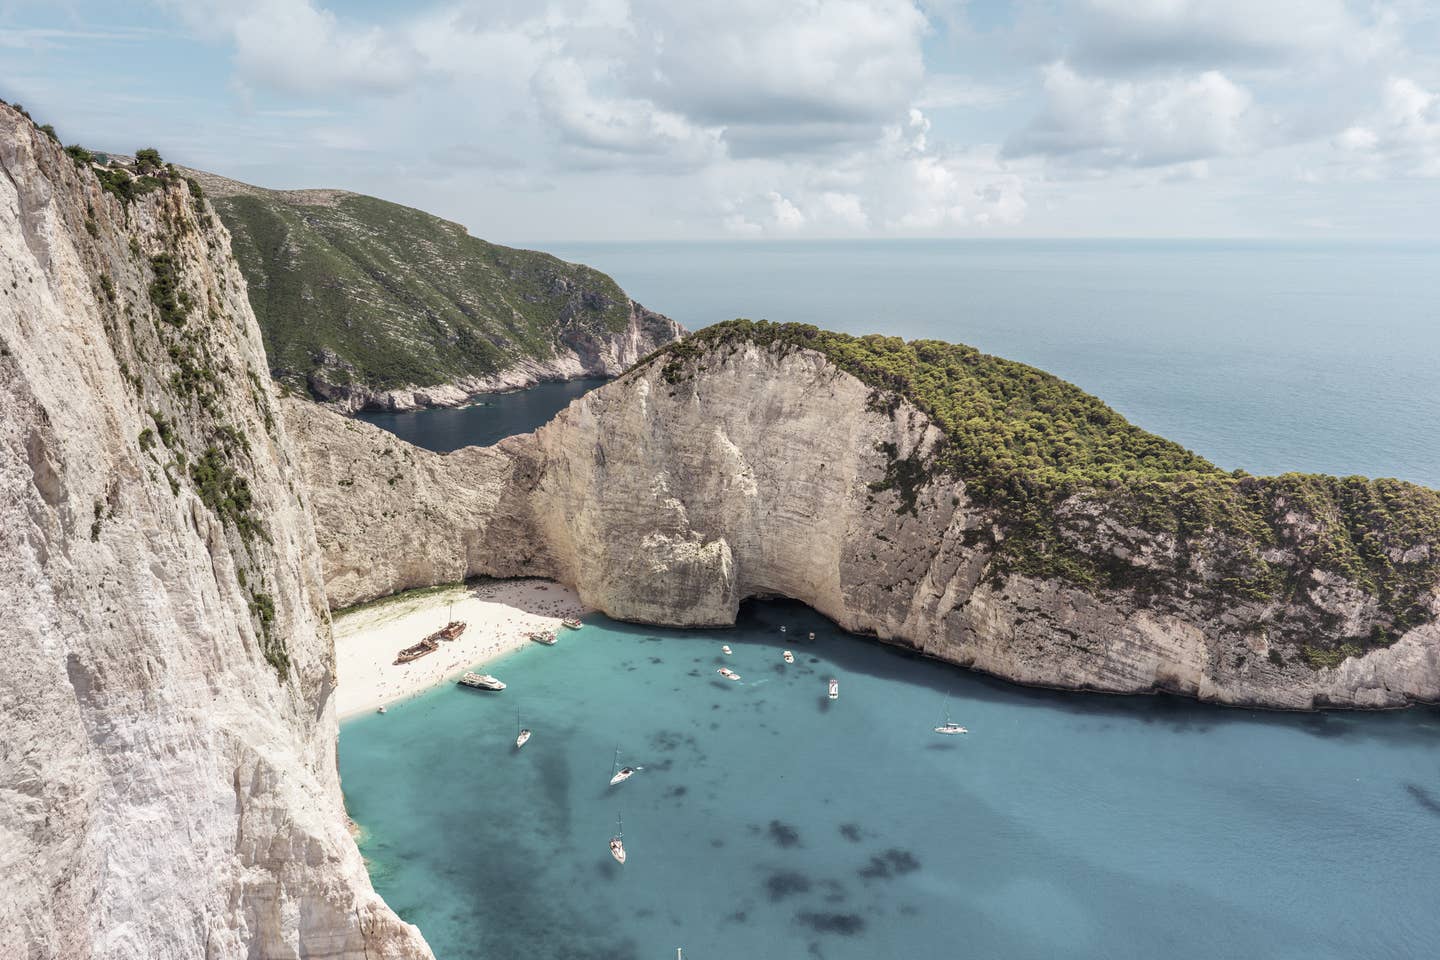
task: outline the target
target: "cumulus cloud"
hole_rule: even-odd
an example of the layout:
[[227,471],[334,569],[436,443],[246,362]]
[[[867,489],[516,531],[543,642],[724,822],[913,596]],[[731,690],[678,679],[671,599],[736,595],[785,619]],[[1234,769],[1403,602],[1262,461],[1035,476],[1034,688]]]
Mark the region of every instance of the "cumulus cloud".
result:
[[1146,81],[1116,80],[1081,75],[1062,60],[1044,68],[1043,107],[1029,125],[1006,143],[1006,156],[1043,156],[1090,168],[1164,166],[1243,152],[1253,144],[1253,95],[1218,71]]
[[1386,20],[1361,21],[1343,0],[1187,0],[1087,0],[1078,6],[1075,42],[1069,59],[1087,68],[1101,72],[1180,67],[1198,68],[1274,65],[1323,52],[1361,59],[1375,54],[1384,45]]
[[1440,177],[1440,96],[1407,78],[1392,78],[1384,85],[1378,109],[1361,123],[1345,129],[1334,140],[1346,163],[1346,168],[1351,174],[1372,179],[1387,175],[1426,178]]

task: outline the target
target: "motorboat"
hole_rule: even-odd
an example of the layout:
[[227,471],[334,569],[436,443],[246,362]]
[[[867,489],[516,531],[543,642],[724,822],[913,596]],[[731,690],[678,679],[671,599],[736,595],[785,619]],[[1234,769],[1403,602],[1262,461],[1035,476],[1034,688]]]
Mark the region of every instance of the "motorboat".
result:
[[727,667],[721,667],[716,672],[728,680],[738,681],[742,678],[740,675]]
[[795,659],[792,650],[783,650],[782,657],[785,663],[790,664],[794,663]]
[[571,617],[562,620],[561,622],[564,627],[571,629],[578,629],[584,624],[579,618]]
[[461,685],[494,692],[503,691],[507,685],[494,676],[486,674],[478,674],[471,672],[467,672],[457,681]]
[[529,634],[528,638],[533,641],[545,645],[555,645],[558,640],[557,634],[553,631],[537,631]]
[[830,700],[838,700],[839,692],[839,688],[838,679],[832,677],[828,682],[828,696]]
[[722,645],[722,653],[728,656],[732,654],[732,648],[728,645]]

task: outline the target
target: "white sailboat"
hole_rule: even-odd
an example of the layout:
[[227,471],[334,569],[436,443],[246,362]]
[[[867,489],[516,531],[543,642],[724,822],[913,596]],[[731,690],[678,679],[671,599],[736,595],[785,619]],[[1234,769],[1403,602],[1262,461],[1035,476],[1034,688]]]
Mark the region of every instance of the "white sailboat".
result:
[[630,766],[620,767],[618,761],[619,752],[617,744],[614,761],[612,765],[612,776],[609,781],[610,786],[617,785],[629,779],[636,771]]
[[952,720],[948,708],[948,699],[944,713],[945,718],[943,723],[933,729],[937,734],[950,735],[967,734],[968,730]]
[[839,692],[838,678],[830,678],[828,682],[828,697],[832,700],[838,700]]
[[517,735],[515,741],[515,746],[517,750],[521,748],[528,742],[531,737],[531,729],[520,727],[520,720],[518,712],[516,716]]
[[627,855],[623,843],[623,821],[617,813],[617,834],[610,839],[609,846],[611,854],[617,862],[623,865],[626,861]]

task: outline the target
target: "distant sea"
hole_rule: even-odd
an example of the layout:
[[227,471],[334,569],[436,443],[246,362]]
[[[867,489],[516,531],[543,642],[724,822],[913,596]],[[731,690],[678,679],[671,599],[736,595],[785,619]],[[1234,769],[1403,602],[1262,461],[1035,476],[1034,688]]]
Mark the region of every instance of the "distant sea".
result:
[[1180,241],[979,241],[767,242],[632,244],[547,244],[550,253],[607,271],[636,299],[694,329],[735,317],[811,323],[830,329],[960,342],[1050,371],[1090,391],[1148,430],[1182,443],[1226,469],[1241,468],[1260,474],[1296,471],[1393,476],[1440,488],[1440,245]]

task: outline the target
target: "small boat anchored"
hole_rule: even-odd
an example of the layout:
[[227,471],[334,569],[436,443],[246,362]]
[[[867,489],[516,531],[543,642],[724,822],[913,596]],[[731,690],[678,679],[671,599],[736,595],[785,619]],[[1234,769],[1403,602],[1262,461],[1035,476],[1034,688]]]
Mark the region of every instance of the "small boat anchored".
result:
[[790,664],[794,663],[795,659],[792,650],[783,650],[782,657],[785,663]]
[[741,680],[741,676],[737,673],[727,667],[722,667],[717,670],[717,673],[728,680],[737,681]]
[[517,733],[515,741],[515,747],[517,750],[521,748],[528,742],[531,737],[531,729],[520,727],[520,720],[518,712],[516,718]]
[[627,854],[623,844],[623,821],[617,813],[617,834],[610,839],[609,844],[610,853],[615,860],[622,865],[626,862]]
[[555,645],[558,639],[557,634],[553,631],[537,631],[528,634],[528,639],[544,645]]
[[609,781],[609,785],[614,786],[619,784],[627,780],[635,774],[635,769],[628,766],[620,767],[618,759],[619,755],[619,750],[617,745],[615,752],[615,757],[612,766],[612,775]]
[[457,683],[461,685],[489,691],[503,691],[507,685],[494,676],[486,674],[482,675],[471,672],[465,672]]
[[830,678],[828,682],[828,698],[831,700],[838,700],[839,694],[839,686],[837,678]]
[[578,629],[583,626],[583,622],[578,617],[570,617],[562,620],[561,622],[563,626],[569,629]]
[[722,645],[722,653],[728,656],[732,654],[732,648],[728,645]]
[[944,722],[934,728],[934,732],[938,734],[949,735],[968,734],[968,729],[952,721],[948,708],[948,700],[944,715]]

